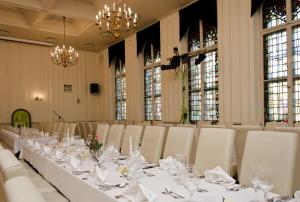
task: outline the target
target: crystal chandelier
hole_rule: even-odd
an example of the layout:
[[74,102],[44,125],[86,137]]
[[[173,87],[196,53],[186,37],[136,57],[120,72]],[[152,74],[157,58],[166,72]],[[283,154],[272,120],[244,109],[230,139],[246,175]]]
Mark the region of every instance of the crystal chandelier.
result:
[[115,38],[119,38],[121,34],[121,32],[127,31],[131,31],[132,28],[136,28],[137,23],[137,19],[138,17],[136,12],[134,15],[130,7],[126,7],[126,4],[117,8],[116,2],[114,2],[111,9],[107,4],[105,4],[103,9],[99,11],[97,15],[96,16],[96,25],[99,26],[99,30],[103,30],[103,36],[108,36],[112,34],[113,34]]
[[58,65],[62,65],[65,68],[69,66],[75,65],[79,59],[79,55],[74,48],[70,46],[68,50],[65,46],[65,17],[63,17],[64,29],[64,39],[62,47],[56,46],[52,52],[51,53],[51,58],[54,64]]

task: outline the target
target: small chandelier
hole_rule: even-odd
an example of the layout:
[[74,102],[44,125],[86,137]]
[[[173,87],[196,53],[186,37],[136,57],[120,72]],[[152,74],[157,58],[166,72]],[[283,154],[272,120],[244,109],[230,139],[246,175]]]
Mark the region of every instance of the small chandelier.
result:
[[54,64],[58,65],[62,65],[65,68],[69,66],[75,65],[79,59],[79,55],[74,48],[70,46],[69,49],[66,49],[65,44],[65,17],[63,17],[64,31],[64,39],[62,47],[56,46],[52,52],[51,53],[51,58]]
[[105,4],[103,9],[99,11],[97,15],[96,16],[96,25],[100,27],[98,28],[103,31],[103,36],[108,36],[111,34],[113,34],[115,38],[119,38],[121,34],[121,32],[127,31],[131,31],[132,28],[136,28],[137,23],[137,19],[138,17],[136,12],[134,15],[130,7],[126,7],[126,3],[121,7],[116,8],[116,2],[114,2],[112,8]]

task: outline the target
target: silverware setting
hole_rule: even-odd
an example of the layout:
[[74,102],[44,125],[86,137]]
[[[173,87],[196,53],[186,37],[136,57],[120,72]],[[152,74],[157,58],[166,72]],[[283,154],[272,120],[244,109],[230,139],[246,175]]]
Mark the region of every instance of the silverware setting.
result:
[[239,191],[243,189],[249,188],[249,186],[245,185],[240,185],[242,186],[231,187],[233,188],[229,188],[226,190],[233,191]]
[[176,195],[178,197],[182,199],[184,199],[184,197],[183,196],[172,191],[170,188],[166,187],[165,188],[165,192],[169,193],[170,194]]

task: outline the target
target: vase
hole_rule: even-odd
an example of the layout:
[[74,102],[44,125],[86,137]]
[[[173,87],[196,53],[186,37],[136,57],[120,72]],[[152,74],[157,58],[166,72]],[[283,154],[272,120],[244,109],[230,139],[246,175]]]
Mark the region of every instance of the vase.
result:
[[90,149],[89,151],[91,156],[93,160],[98,161],[97,156],[97,152],[99,151]]

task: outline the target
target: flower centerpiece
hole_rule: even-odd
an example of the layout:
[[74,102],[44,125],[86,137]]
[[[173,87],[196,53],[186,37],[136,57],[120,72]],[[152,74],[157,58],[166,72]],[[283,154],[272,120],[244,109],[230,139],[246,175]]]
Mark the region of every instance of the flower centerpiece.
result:
[[91,156],[95,159],[96,159],[96,153],[101,149],[102,145],[102,143],[98,141],[100,141],[100,135],[98,134],[94,131],[92,131],[92,135],[91,133],[88,138],[87,145],[89,148]]

